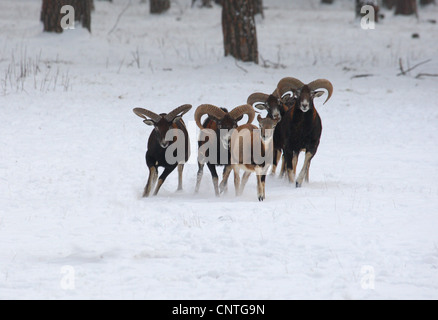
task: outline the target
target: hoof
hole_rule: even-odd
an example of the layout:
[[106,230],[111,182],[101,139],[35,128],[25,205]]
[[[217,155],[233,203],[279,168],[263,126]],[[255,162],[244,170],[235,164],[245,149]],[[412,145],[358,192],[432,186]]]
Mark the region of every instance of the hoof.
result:
[[263,196],[259,196],[258,199],[260,202],[264,201],[264,197]]
[[303,185],[297,182],[296,183],[296,188],[301,188],[301,185]]

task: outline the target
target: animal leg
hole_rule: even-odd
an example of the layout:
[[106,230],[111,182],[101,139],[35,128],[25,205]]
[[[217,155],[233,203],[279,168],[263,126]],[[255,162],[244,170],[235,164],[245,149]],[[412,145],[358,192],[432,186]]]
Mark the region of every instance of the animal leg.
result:
[[183,174],[184,164],[178,164],[178,187],[177,191],[179,191],[183,190]]
[[230,165],[228,165],[224,167],[223,174],[223,179],[219,186],[220,193],[226,193],[228,190],[228,185],[227,185],[229,177],[231,173],[232,169]]
[[298,161],[299,152],[293,152],[292,161],[292,179],[290,179],[290,181],[292,184],[295,180],[297,167]]
[[290,183],[293,183],[295,178],[293,172],[292,155],[289,153],[287,153],[284,155],[285,159],[285,165],[287,172],[288,179]]
[[262,197],[263,197],[262,202],[265,198],[266,200],[265,187],[266,175],[264,174],[265,175],[261,175],[261,181]]
[[271,173],[271,176],[275,176],[277,166],[280,161],[281,153],[278,149],[274,149],[273,154],[273,161]]
[[257,191],[258,199],[259,201],[263,201],[265,197],[264,195],[263,188],[262,175],[257,175]]
[[242,195],[245,187],[248,181],[249,177],[251,174],[251,172],[247,171],[245,171],[242,178],[242,181],[239,192],[239,195]]
[[287,169],[286,166],[286,162],[284,154],[283,154],[281,158],[281,167],[280,178],[281,178],[285,177]]
[[208,163],[207,165],[211,173],[212,177],[213,184],[216,196],[219,197],[220,193],[219,192],[218,179],[218,175],[216,170],[216,166],[213,164]]
[[163,172],[160,176],[158,180],[158,182],[154,192],[154,196],[156,196],[158,193],[162,185],[167,177],[176,167],[176,165],[171,167],[166,167]]
[[149,197],[151,189],[152,189],[156,182],[158,175],[157,167],[153,166],[149,168],[149,175],[147,183],[144,189],[143,196],[144,197]]
[[195,193],[198,193],[199,191],[202,178],[203,174],[203,170],[204,164],[200,162],[198,162],[198,166],[197,179],[195,190]]
[[296,183],[296,187],[298,188],[302,186],[302,183],[305,177],[308,176],[308,173],[310,166],[311,161],[314,155],[314,154],[310,152],[306,152],[303,167],[297,179]]
[[236,196],[239,196],[241,194],[240,191],[240,169],[238,167],[234,167],[233,169],[234,173],[234,180],[235,192]]

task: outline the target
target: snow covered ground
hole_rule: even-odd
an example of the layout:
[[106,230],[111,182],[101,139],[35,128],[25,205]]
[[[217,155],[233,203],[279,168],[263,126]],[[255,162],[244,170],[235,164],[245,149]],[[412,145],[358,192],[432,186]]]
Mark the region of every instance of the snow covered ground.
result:
[[[438,299],[438,77],[415,78],[418,73],[438,73],[438,26],[427,21],[438,17],[438,6],[420,10],[420,20],[410,17],[394,17],[389,11],[375,30],[361,30],[359,20],[354,20],[352,1],[339,0],[332,6],[320,6],[318,1],[265,0],[265,19],[256,18],[261,65],[238,62],[223,55],[220,9],[190,9],[190,0],[173,0],[169,13],[151,17],[148,5],[134,0],[110,33],[128,1],[115,0],[113,4],[96,1],[91,34],[79,27],[60,34],[44,34],[38,20],[41,0],[1,0],[0,11],[0,299]],[[171,174],[157,197],[141,199],[148,172],[143,159],[150,130],[131,110],[142,106],[161,113],[188,102],[195,107],[184,117],[192,129],[194,109],[203,102],[230,108],[245,103],[248,95],[256,91],[271,92],[280,78],[293,75],[307,83],[317,78],[331,79],[335,89],[332,99],[322,107],[323,97],[316,104],[324,124],[320,147],[311,167],[310,183],[298,189],[275,177],[267,177],[266,202],[257,202],[255,176],[251,177],[242,197],[235,198],[232,183],[228,195],[215,198],[210,175],[206,168],[200,194],[194,194],[197,167],[194,154],[184,172],[184,191],[176,194],[177,172]],[[405,76],[398,76],[400,58],[406,68],[431,59]]]

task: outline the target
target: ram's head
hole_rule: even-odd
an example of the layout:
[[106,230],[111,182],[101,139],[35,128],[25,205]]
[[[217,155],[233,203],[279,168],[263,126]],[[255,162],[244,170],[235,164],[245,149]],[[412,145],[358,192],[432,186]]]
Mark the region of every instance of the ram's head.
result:
[[158,138],[159,143],[162,148],[166,148],[169,144],[169,141],[166,141],[166,136],[167,132],[171,129],[176,128],[175,124],[181,121],[182,116],[190,110],[193,106],[186,104],[179,107],[168,113],[157,114],[149,110],[141,108],[134,108],[133,111],[136,115],[144,119],[143,122],[147,125],[153,126]]

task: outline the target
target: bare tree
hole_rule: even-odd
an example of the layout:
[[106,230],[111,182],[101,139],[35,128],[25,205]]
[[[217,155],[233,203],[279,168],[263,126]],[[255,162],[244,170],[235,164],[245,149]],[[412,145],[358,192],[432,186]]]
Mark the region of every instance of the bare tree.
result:
[[436,4],[436,0],[420,0],[420,5],[422,6],[430,4]]
[[417,4],[416,0],[397,0],[395,4],[396,8],[395,13],[397,15],[413,15],[413,14],[417,15]]
[[361,0],[355,0],[355,9],[356,17],[362,16],[361,15],[361,9],[363,5],[363,1]]
[[[212,0],[202,0],[200,1],[201,7],[213,8],[212,7]],[[197,0],[192,0],[192,4],[191,6],[193,7],[195,5],[196,1]]]
[[225,56],[231,55],[239,60],[246,61],[250,61],[258,63],[258,53],[256,27],[254,16],[254,8],[255,0],[222,0],[222,23],[224,42]]
[[166,11],[170,8],[170,0],[150,0],[150,13],[154,14],[158,14],[162,13]]
[[379,9],[378,2],[375,0],[355,0],[355,9],[356,17],[363,17],[365,14],[362,13],[362,8],[365,6],[369,6],[373,8],[374,12],[374,21],[377,22],[378,22],[379,18]]
[[385,8],[389,9],[393,9],[393,7],[394,7],[397,0],[382,0],[382,6]]
[[87,28],[91,33],[91,16],[92,0],[43,0],[40,18],[44,25],[44,31],[49,32],[55,32],[60,33],[64,31],[61,25],[61,21],[64,15],[61,11],[61,8],[65,5],[71,5],[74,9],[74,20],[82,23],[83,27]]
[[255,0],[254,9],[254,14],[261,14],[262,18],[264,18],[263,3],[263,1],[261,0]]

